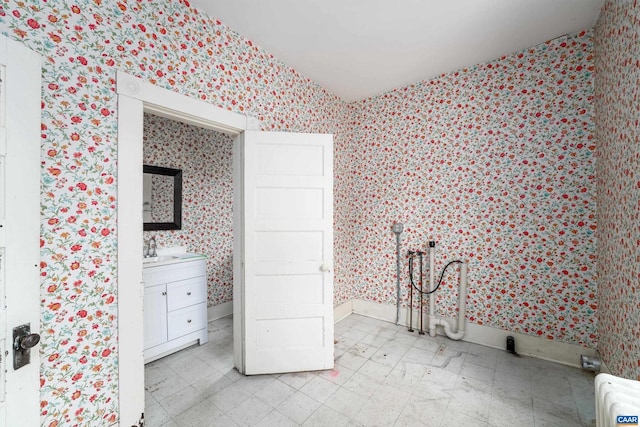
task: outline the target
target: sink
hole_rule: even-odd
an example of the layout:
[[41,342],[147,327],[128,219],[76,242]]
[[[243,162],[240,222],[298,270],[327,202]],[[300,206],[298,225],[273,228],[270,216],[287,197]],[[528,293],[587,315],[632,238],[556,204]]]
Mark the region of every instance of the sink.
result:
[[176,256],[167,255],[163,256],[160,256],[143,258],[143,264],[151,263],[164,262],[173,260],[178,258],[180,258]]

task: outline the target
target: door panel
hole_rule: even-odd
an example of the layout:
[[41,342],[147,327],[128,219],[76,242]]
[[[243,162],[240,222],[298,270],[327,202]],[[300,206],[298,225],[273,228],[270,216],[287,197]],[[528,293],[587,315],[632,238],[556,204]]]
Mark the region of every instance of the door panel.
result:
[[290,275],[284,276],[266,275],[262,274],[256,278],[256,299],[265,305],[275,305],[279,304],[281,300],[280,295],[288,295],[292,302],[296,304],[323,304],[324,300],[323,290],[324,286],[324,282],[322,276],[316,274],[308,275]]
[[257,217],[265,219],[315,219],[322,219],[324,194],[322,189],[278,188],[259,188],[256,193]]
[[284,135],[289,139],[288,143],[282,139],[283,143],[274,142],[273,144],[256,146],[255,159],[260,161],[256,170],[258,175],[260,175],[264,178],[271,175],[276,176],[323,177],[324,177],[324,147],[318,146],[309,146],[295,145],[295,142],[289,136],[297,134],[285,134],[274,132],[273,135],[279,134]]
[[243,188],[244,226],[244,291],[243,296],[244,366],[246,374],[257,374],[328,369],[333,368],[333,274],[330,270],[333,254],[333,141],[331,135],[252,132],[244,132],[244,184]]
[[256,232],[256,247],[255,260],[259,263],[272,263],[276,262],[283,263],[281,268],[286,269],[288,265],[298,261],[303,262],[308,261],[315,262],[314,266],[319,266],[323,260],[323,235],[322,231],[277,231],[264,231]]

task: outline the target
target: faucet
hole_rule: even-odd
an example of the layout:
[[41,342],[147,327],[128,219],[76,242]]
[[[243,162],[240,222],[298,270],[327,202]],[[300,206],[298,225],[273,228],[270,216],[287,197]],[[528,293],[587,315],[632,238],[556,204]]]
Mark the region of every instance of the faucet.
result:
[[148,248],[149,246],[148,255],[150,257],[156,257],[157,255],[157,251],[156,253],[157,247],[156,241],[154,236],[153,236],[149,239]]

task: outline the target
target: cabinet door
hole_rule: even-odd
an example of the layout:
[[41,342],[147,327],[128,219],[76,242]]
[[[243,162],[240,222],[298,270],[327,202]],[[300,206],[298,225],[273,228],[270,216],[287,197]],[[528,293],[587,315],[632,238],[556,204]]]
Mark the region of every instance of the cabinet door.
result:
[[167,306],[166,304],[167,294],[165,285],[145,287],[144,298],[144,350],[161,344],[167,341]]

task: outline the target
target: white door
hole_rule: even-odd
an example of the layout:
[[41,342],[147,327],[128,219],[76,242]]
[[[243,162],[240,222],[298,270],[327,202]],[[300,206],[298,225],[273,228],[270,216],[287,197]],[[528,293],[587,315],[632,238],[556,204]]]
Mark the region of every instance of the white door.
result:
[[246,131],[244,135],[244,181],[242,198],[244,218],[244,283],[242,319],[244,335],[244,373],[248,375],[329,369],[333,367],[334,360],[333,333],[333,274],[331,270],[333,253],[333,136],[329,135]]
[[[0,425],[28,427],[39,425],[39,372],[40,368],[39,345],[30,350],[30,364],[14,370],[13,328],[22,325],[29,325],[32,333],[40,333],[39,241],[40,231],[40,130],[41,66],[39,56],[19,43],[0,35],[0,271],[0,341],[2,364],[0,368]],[[24,341],[24,345],[34,344]]]

